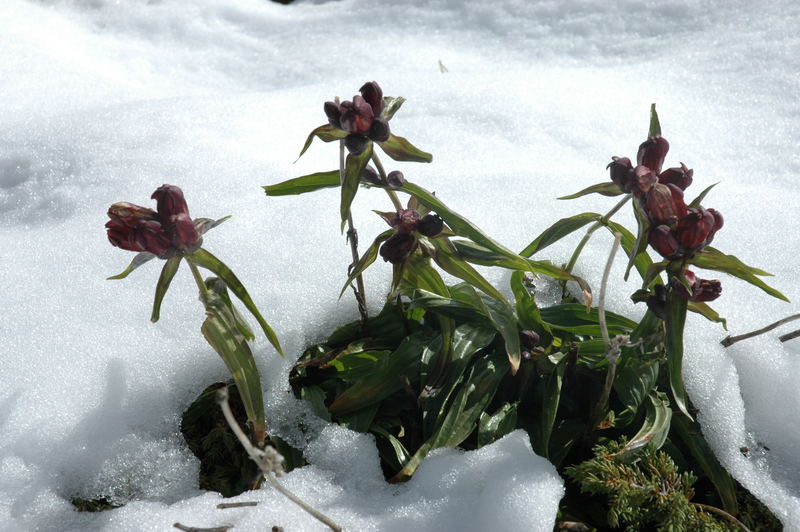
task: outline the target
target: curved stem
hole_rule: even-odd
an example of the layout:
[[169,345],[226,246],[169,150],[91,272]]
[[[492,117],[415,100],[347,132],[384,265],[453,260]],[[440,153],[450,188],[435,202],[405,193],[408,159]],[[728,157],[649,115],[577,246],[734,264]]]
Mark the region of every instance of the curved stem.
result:
[[692,502],[692,505],[702,509],[702,510],[717,514],[727,520],[741,528],[745,532],[751,532],[744,524],[735,517],[727,512],[719,508],[712,506],[700,503]]
[[590,227],[574,251],[564,270],[571,273],[580,254],[593,233],[599,228],[607,224],[611,217],[617,212],[630,200],[632,196],[631,194],[627,194],[624,198],[617,203],[612,209]]
[[[376,167],[381,179],[385,183],[387,183],[387,175],[383,166],[376,152],[373,149],[372,156],[372,160]],[[394,206],[397,211],[403,210],[404,208],[397,195],[393,190],[388,189],[384,189],[392,202]]]
[[[800,314],[795,314],[775,322],[765,327],[751,332],[736,336],[728,336],[720,342],[724,347],[728,347],[739,341],[751,338],[768,332],[782,325],[798,319],[800,319]],[[781,337],[781,341],[787,341],[782,339],[788,334]]]

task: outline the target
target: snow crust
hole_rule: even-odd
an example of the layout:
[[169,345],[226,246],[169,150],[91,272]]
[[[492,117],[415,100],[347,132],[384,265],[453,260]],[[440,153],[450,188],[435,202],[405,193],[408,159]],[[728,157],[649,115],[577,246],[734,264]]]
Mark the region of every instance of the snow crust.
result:
[[[256,509],[215,510],[220,497],[196,490],[197,463],[178,434],[179,414],[206,385],[227,378],[223,364],[197,333],[203,317],[188,270],[179,271],[156,325],[148,320],[158,266],[149,263],[123,281],[103,280],[126,266],[132,254],[109,247],[103,228],[107,206],[117,200],[147,204],[150,193],[164,182],[183,187],[193,216],[235,216],[206,236],[206,247],[233,267],[281,338],[289,359],[280,360],[263,339],[254,345],[265,383],[270,429],[304,447],[312,465],[285,476],[286,485],[314,501],[350,529],[487,530],[549,530],[564,487],[553,468],[532,453],[520,432],[475,453],[442,452],[430,458],[406,487],[390,487],[382,481],[370,437],[327,426],[287,392],[286,379],[292,361],[307,345],[356,315],[353,300],[337,299],[350,254],[339,232],[337,190],[290,198],[265,198],[260,186],[336,166],[336,148],[319,143],[293,165],[308,130],[324,122],[321,103],[337,95],[348,99],[365,80],[378,80],[387,94],[409,98],[391,128],[435,156],[431,165],[385,163],[436,194],[510,248],[521,249],[555,219],[585,211],[606,212],[614,201],[594,196],[561,203],[554,198],[608,178],[603,168],[612,155],[632,157],[646,133],[649,103],[657,101],[664,134],[672,144],[667,166],[685,162],[696,171],[689,197],[720,180],[704,203],[726,215],[714,245],[776,275],[768,281],[794,301],[800,300],[798,157],[800,42],[795,33],[800,4],[779,0],[755,7],[746,1],[626,0],[612,4],[579,0],[466,2],[446,0],[303,2],[285,6],[261,0],[61,1],[5,0],[0,7],[0,288],[4,310],[0,324],[0,525],[11,530],[164,530],[177,520],[197,527],[233,524],[245,531],[275,524],[290,530],[314,530],[316,525],[268,489],[239,497],[262,502]],[[718,457],[734,476],[774,510],[789,530],[800,530],[800,402],[798,342],[747,341],[726,350],[717,344],[726,332],[696,316],[689,317],[684,375],[705,433]],[[784,304],[737,280],[723,276],[724,296],[714,303],[735,335],[800,311],[799,303]],[[361,191],[353,208],[363,243],[384,229],[368,210],[389,208],[377,191]],[[577,271],[596,287],[611,239],[598,233],[584,252]],[[95,515],[74,513],[69,498],[102,494],[134,501],[117,510]],[[627,300],[636,283],[623,284],[621,257],[612,275],[610,308],[636,317],[644,311]],[[378,308],[388,285],[389,268],[379,264],[366,273],[370,307]],[[549,247],[542,257],[564,262],[575,240]],[[508,275],[488,270],[489,279],[505,284]],[[630,212],[615,218],[631,227]]]

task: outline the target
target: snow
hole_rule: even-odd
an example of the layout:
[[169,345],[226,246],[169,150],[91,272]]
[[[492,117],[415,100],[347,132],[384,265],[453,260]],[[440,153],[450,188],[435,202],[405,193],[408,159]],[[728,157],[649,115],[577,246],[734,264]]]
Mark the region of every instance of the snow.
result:
[[[357,314],[351,298],[336,299],[350,254],[339,232],[336,190],[293,198],[266,198],[259,186],[336,166],[336,148],[318,143],[293,165],[307,131],[324,122],[321,103],[337,95],[348,99],[364,81],[377,79],[387,94],[409,98],[392,123],[393,130],[435,155],[433,165],[385,163],[438,195],[510,248],[521,249],[555,219],[587,210],[605,213],[614,203],[600,196],[559,203],[554,198],[606,179],[604,167],[612,155],[633,156],[646,131],[649,103],[657,102],[665,137],[673,146],[666,165],[684,162],[695,170],[694,194],[720,180],[704,203],[726,215],[714,245],[776,275],[768,281],[796,302],[800,227],[797,216],[800,39],[795,34],[800,5],[784,0],[758,5],[741,1],[629,0],[618,2],[500,0],[495,2],[342,0],[338,2],[300,1],[288,7],[262,0],[133,1],[83,0],[0,2],[0,253],[0,292],[4,299],[0,342],[0,524],[14,530],[165,530],[176,520],[195,526],[233,524],[243,531],[276,524],[293,531],[317,526],[268,489],[238,499],[262,501],[256,509],[215,510],[219,497],[195,489],[197,464],[178,435],[179,414],[203,387],[226,377],[226,368],[197,332],[203,316],[188,270],[179,271],[156,325],[148,320],[158,265],[148,264],[123,281],[104,281],[127,265],[131,254],[109,247],[103,228],[107,206],[118,200],[147,204],[150,193],[164,182],[183,187],[193,216],[235,216],[206,236],[206,247],[234,268],[280,337],[290,359],[281,361],[263,339],[254,346],[265,380],[269,427],[307,449],[312,466],[288,474],[284,481],[352,530],[390,530],[402,523],[420,530],[480,530],[503,518],[503,530],[550,530],[563,487],[554,469],[533,454],[518,432],[475,453],[441,452],[429,458],[409,484],[398,489],[382,483],[370,438],[321,423],[285,389],[288,369],[303,347]],[[686,384],[713,450],[734,476],[774,510],[789,529],[800,529],[800,391],[795,383],[800,343],[774,340],[742,342],[726,350],[717,344],[725,332],[694,315],[687,326]],[[745,283],[723,276],[724,294],[715,304],[735,335],[800,311],[800,304],[775,301]],[[101,491],[136,500],[117,510],[93,515],[74,513],[68,498]],[[361,191],[353,207],[363,243],[384,229],[369,209],[387,207],[377,191]],[[611,239],[598,233],[584,253],[577,271],[596,287]],[[643,312],[627,300],[636,283],[623,284],[621,257],[612,275],[610,308],[634,316]],[[388,286],[389,268],[379,263],[366,274],[370,307],[377,308]],[[566,260],[574,239],[547,249],[546,258]],[[490,279],[505,284],[508,275],[489,271]],[[616,218],[630,226],[630,212]]]

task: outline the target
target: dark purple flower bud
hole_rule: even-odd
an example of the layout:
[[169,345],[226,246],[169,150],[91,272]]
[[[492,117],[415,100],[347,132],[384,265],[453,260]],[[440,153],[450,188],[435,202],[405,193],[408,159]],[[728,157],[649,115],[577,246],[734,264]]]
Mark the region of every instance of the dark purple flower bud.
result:
[[652,186],[658,182],[658,178],[655,172],[644,166],[637,166],[634,170],[634,181],[631,190],[634,196],[641,198],[645,196],[648,193]]
[[157,200],[157,210],[161,220],[166,220],[171,216],[178,214],[189,214],[188,208],[182,191],[179,187],[165,184],[160,187],[152,194],[151,199]]
[[654,137],[649,137],[645,142],[640,145],[637,155],[637,166],[645,166],[653,170],[656,174],[660,173],[667,153],[669,149],[669,143],[663,137],[658,136]]
[[383,185],[380,179],[379,175],[373,167],[368,165],[364,169],[361,175],[361,179],[367,182],[378,186]]
[[344,138],[344,142],[345,146],[348,150],[348,152],[354,155],[358,155],[362,153],[367,147],[369,140],[364,136],[360,134],[353,133]]
[[683,199],[683,191],[675,185],[665,185],[657,183],[651,187],[646,196],[645,210],[653,223],[672,225],[680,218],[687,215],[687,209]]
[[658,225],[650,229],[649,236],[649,244],[662,256],[666,258],[672,258],[678,255],[679,247],[678,242],[667,225]]
[[635,177],[635,173],[631,162],[629,158],[623,157],[622,158],[614,156],[611,163],[608,164],[607,169],[609,168],[611,180],[624,192],[629,193],[634,185]]
[[724,224],[724,220],[721,214],[716,210],[712,208],[707,210],[714,218],[714,223],[713,227],[706,240],[706,245],[711,243],[717,231],[722,228]]
[[170,217],[165,225],[167,232],[171,238],[171,242],[173,247],[190,252],[196,251],[202,243],[202,238],[197,230],[195,225],[191,218],[186,214],[178,214]]
[[359,90],[363,98],[372,108],[374,116],[378,117],[382,111],[384,106],[382,90],[375,80],[364,84]]
[[669,184],[673,184],[677,186],[682,190],[686,190],[691,184],[693,180],[693,170],[686,167],[686,165],[682,162],[680,167],[676,167],[670,168],[664,171],[658,176],[659,182],[666,185]]
[[340,118],[342,113],[341,106],[332,101],[324,102],[324,110],[327,117],[330,125],[336,128],[341,129],[341,123]]
[[702,207],[690,209],[687,215],[680,219],[675,230],[675,236],[680,245],[689,250],[695,251],[704,245],[715,224],[715,217]]
[[130,227],[134,227],[141,220],[146,219],[153,220],[157,218],[157,213],[152,209],[127,202],[119,202],[111,205],[108,211],[108,215],[112,220],[116,220]]
[[144,247],[139,244],[133,227],[126,224],[120,220],[112,219],[105,224],[107,231],[107,235],[109,240],[112,245],[128,251],[139,252],[145,251]]
[[683,273],[689,287],[688,291],[686,286],[675,278],[670,278],[670,283],[677,295],[684,299],[690,299],[697,279],[696,275],[691,271],[687,269]]
[[165,255],[171,250],[171,240],[167,233],[158,221],[149,220],[141,222],[134,230],[138,244],[146,251],[154,254],[160,257]]
[[720,280],[714,280],[698,279],[697,283],[694,286],[692,301],[707,302],[717,299],[721,294],[722,289]]
[[341,128],[351,133],[366,134],[369,132],[374,116],[372,109],[362,96],[354,96],[353,101],[344,101],[341,105],[341,114],[340,118]]
[[444,223],[441,217],[435,214],[428,214],[420,221],[417,227],[417,231],[421,234],[428,237],[433,237],[437,235],[442,231]]
[[388,122],[385,118],[379,117],[374,119],[368,134],[369,138],[377,142],[383,142],[389,139],[390,135],[390,130]]
[[398,211],[392,221],[391,226],[398,230],[400,232],[407,233],[415,230],[420,221],[420,215],[415,209],[404,209]]
[[404,176],[402,172],[396,170],[391,172],[387,175],[387,179],[388,185],[392,187],[397,188],[401,187],[405,182]]
[[410,233],[397,232],[386,241],[382,245],[379,251],[382,258],[386,261],[396,264],[404,262],[414,250],[417,244],[416,238]]
[[530,330],[524,330],[520,332],[520,342],[523,348],[532,349],[537,346],[540,340],[540,336],[534,331]]

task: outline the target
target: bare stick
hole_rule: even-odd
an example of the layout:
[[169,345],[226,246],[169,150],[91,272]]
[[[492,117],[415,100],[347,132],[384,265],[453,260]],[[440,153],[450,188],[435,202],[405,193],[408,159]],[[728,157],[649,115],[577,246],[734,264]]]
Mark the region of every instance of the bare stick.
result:
[[275,473],[282,471],[282,464],[283,458],[273,447],[269,446],[262,450],[253,446],[235,419],[228,402],[228,390],[223,387],[217,391],[217,400],[230,427],[250,457],[258,466],[269,482],[274,488],[315,518],[323,523],[335,532],[341,532],[342,528],[332,520],[306,503],[278,482]]
[[780,342],[785,342],[791,340],[795,338],[800,337],[800,329],[799,329],[792,332],[786,334],[779,337]]
[[[736,336],[728,336],[720,342],[724,347],[728,347],[739,341],[751,338],[768,332],[784,324],[795,320],[800,319],[800,314],[796,314],[780,320],[765,327],[751,332]],[[780,341],[785,341],[783,335]]]
[[[371,158],[376,167],[380,177],[383,183],[388,183],[388,178],[379,156],[373,151]],[[395,209],[399,211],[404,209],[404,208],[397,195],[393,190],[388,189],[384,189],[392,202]]]
[[616,338],[612,341],[609,335],[605,315],[605,297],[607,284],[614,258],[619,248],[622,235],[617,232],[606,264],[601,284],[598,305],[598,313],[599,323],[607,354],[606,356],[609,363],[603,390],[592,415],[589,430],[594,430],[595,426],[600,422],[600,418],[605,410],[608,403],[615,376],[617,360],[620,353],[620,347],[624,339]]
[[712,506],[700,503],[694,503],[693,501],[692,505],[702,509],[704,511],[714,513],[733,523],[740,528],[745,532],[752,532],[744,524],[732,515],[725,511],[719,508]]
[[231,525],[226,525],[218,527],[206,528],[193,527],[184,525],[178,522],[173,524],[173,527],[186,532],[225,532],[229,530],[234,527]]
[[228,503],[221,503],[217,505],[217,509],[228,509],[233,508],[246,507],[257,506],[258,504],[257,502],[249,501],[248,502]]

